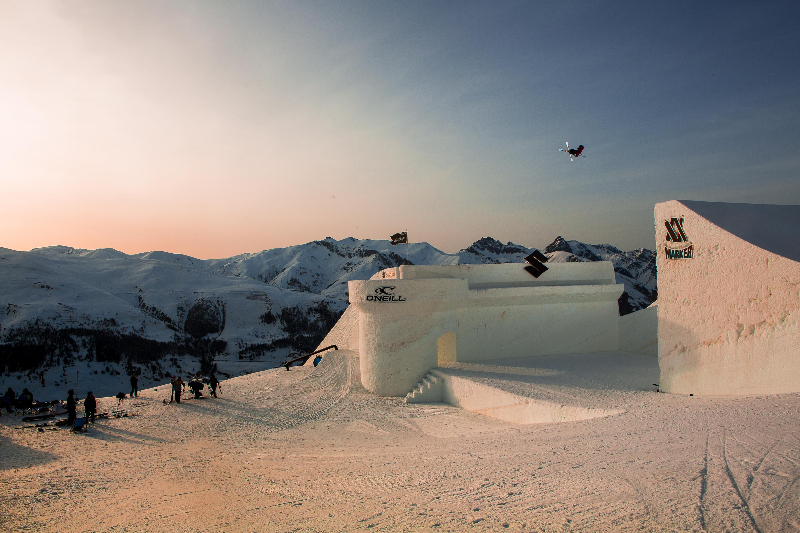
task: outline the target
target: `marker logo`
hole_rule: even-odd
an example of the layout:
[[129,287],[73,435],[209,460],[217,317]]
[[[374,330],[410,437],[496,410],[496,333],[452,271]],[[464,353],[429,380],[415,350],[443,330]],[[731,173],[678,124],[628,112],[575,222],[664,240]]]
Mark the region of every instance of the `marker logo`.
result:
[[670,260],[681,259],[689,259],[693,258],[693,245],[689,240],[684,228],[684,218],[673,217],[664,221],[666,232],[666,242],[664,246],[665,258]]
[[667,230],[667,241],[678,243],[681,242],[688,242],[688,238],[683,228],[684,220],[681,216],[681,218],[672,217],[669,221],[665,221],[665,226]]

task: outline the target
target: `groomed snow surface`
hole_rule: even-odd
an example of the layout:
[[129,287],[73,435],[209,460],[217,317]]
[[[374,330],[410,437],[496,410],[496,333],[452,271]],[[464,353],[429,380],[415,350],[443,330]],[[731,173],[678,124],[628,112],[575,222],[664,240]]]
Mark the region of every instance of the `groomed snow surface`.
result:
[[[179,405],[162,403],[169,394],[167,387],[143,391],[137,399],[125,400],[125,410],[138,416],[97,421],[85,434],[25,428],[20,416],[0,416],[0,531],[92,532],[479,531],[800,531],[800,394],[754,397],[696,397],[657,393],[658,366],[656,357],[626,353],[549,356],[456,368],[463,375],[499,383],[508,375],[507,386],[520,395],[543,387],[554,401],[589,403],[622,411],[618,414],[580,421],[543,424],[514,424],[442,404],[406,404],[399,398],[379,398],[364,391],[358,378],[358,362],[344,351],[328,353],[319,366],[271,370],[224,381],[220,398],[187,399]],[[116,398],[99,399],[100,412],[116,406]]]

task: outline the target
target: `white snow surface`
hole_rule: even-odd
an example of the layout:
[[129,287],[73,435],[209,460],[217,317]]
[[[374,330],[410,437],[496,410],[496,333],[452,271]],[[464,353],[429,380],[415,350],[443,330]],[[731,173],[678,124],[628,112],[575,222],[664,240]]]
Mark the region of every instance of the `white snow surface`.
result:
[[[656,358],[625,353],[533,358],[468,369],[481,379],[536,396],[541,391],[569,402],[590,401],[622,411],[616,415],[580,421],[542,424],[513,424],[442,404],[405,404],[399,399],[374,397],[359,387],[357,360],[333,351],[319,366],[271,370],[223,381],[220,398],[185,399],[181,404],[165,404],[167,388],[148,389],[122,405],[133,416],[98,420],[84,434],[46,427],[39,431],[12,414],[0,416],[0,530],[49,533],[201,531],[206,532],[435,531],[621,531],[800,532],[800,394],[759,397],[694,397],[659,393],[647,382],[657,376]],[[100,398],[100,412],[116,407],[116,398]]]
[[[347,303],[307,292],[286,290],[249,278],[214,274],[201,260],[160,252],[131,256],[110,250],[77,250],[65,247],[53,247],[27,252],[0,250],[0,336],[0,341],[10,342],[9,333],[23,331],[34,325],[53,329],[72,328],[81,348],[74,354],[48,354],[51,360],[32,373],[7,372],[2,378],[3,387],[12,386],[17,392],[28,386],[38,400],[65,399],[67,389],[83,385],[82,392],[91,389],[104,396],[130,389],[123,363],[111,362],[95,357],[79,338],[81,329],[110,332],[161,342],[173,341],[182,329],[191,306],[202,299],[223,302],[226,308],[225,326],[218,338],[228,343],[227,353],[217,358],[220,371],[232,375],[276,366],[290,352],[289,348],[277,349],[271,357],[256,359],[256,363],[238,358],[238,348],[259,343],[268,344],[287,336],[280,322],[265,323],[259,319],[266,312],[277,314],[284,308],[307,309],[322,303],[342,312]],[[196,357],[181,357],[171,362],[164,360],[165,372],[195,373],[200,368]],[[143,371],[140,387],[151,386],[163,378],[164,372],[150,370],[147,364],[137,364]]]
[[[278,343],[290,336],[281,320],[266,324],[261,318],[268,312],[275,316],[285,309],[308,309],[324,304],[334,312],[342,312],[347,305],[347,281],[369,278],[382,269],[408,261],[417,265],[521,263],[534,249],[485,237],[455,254],[444,253],[427,243],[391,245],[390,241],[348,238],[337,240],[329,238],[300,245],[210,260],[158,251],[130,255],[111,249],[86,250],[57,245],[23,252],[0,248],[0,351],[10,341],[9,334],[34,324],[55,330],[88,328],[166,343],[184,335],[184,323],[189,309],[201,299],[225,304],[226,322],[218,340],[227,342],[226,351],[215,359],[220,370],[231,376],[277,366],[294,348],[275,348],[251,359],[240,360],[239,351],[250,346]],[[97,361],[90,346],[83,346],[79,338],[80,352],[71,357],[46,362],[34,372],[8,372],[2,376],[0,386],[31,389],[38,400],[65,398],[66,390],[78,386],[84,393],[90,387],[96,394],[112,395],[129,389],[124,356],[121,362]],[[634,308],[645,307],[655,286],[654,269],[648,262],[647,251],[622,252],[608,245],[586,245],[577,241],[568,241],[575,253],[549,252],[550,261],[585,260],[612,260],[617,268],[617,283],[624,283]],[[168,372],[193,373],[200,370],[197,356],[175,356],[154,369],[142,364],[141,387],[155,386]]]

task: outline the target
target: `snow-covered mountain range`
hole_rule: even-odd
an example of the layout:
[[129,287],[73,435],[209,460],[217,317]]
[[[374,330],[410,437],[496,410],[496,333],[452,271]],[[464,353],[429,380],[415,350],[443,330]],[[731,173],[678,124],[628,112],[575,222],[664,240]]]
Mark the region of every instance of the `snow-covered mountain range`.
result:
[[622,251],[613,246],[607,244],[597,245],[589,245],[576,241],[566,241],[560,236],[544,249],[545,254],[551,262],[567,261],[611,261],[614,266],[617,283],[624,284],[625,290],[619,301],[620,315],[624,315],[647,307],[657,300],[656,257],[654,251],[647,249],[638,249],[631,251]]
[[[82,373],[84,382],[94,383],[95,394],[112,394],[125,390],[130,372],[140,373],[141,388],[164,382],[172,373],[218,372],[223,375],[236,375],[275,366],[291,352],[306,352],[314,349],[347,306],[347,280],[367,279],[380,270],[404,263],[438,265],[522,262],[533,249],[487,237],[454,254],[445,253],[426,243],[392,246],[388,240],[327,239],[294,246],[210,261],[161,251],[129,255],[110,249],[88,250],[57,246],[22,252],[0,248],[0,369],[6,382],[53,391],[72,387]],[[609,260],[614,263],[618,281],[626,285],[620,301],[621,315],[648,306],[656,297],[655,253],[645,249],[623,252],[610,245],[588,245],[559,237],[542,251],[553,261],[586,261]]]

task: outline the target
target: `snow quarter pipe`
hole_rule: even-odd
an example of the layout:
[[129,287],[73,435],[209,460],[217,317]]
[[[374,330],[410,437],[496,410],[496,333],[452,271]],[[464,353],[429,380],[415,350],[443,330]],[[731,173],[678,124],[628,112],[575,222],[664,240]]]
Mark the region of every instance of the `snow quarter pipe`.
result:
[[702,395],[780,394],[800,391],[800,206],[761,205],[687,201],[669,201],[655,205],[654,211],[658,277],[658,351],[660,371],[660,388],[663,392]]

